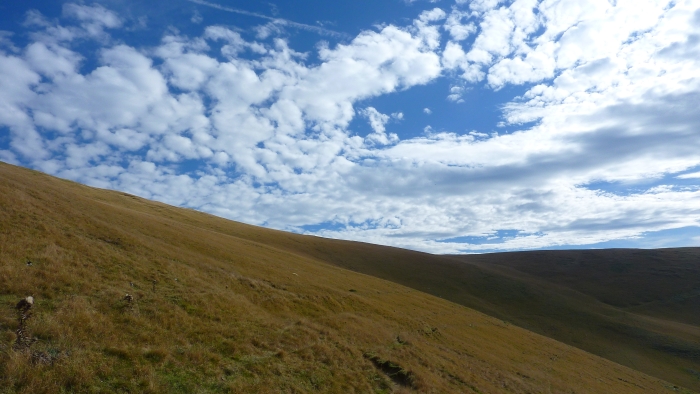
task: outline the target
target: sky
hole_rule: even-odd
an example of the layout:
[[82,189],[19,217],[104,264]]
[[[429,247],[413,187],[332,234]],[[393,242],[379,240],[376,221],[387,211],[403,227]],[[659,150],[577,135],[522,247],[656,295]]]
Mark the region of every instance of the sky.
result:
[[0,1],[0,160],[93,186],[112,189],[248,223],[305,234],[383,244],[435,253],[473,253],[513,250],[620,247],[650,248],[700,245],[700,2],[694,0],[335,0],[262,1],[202,0],[138,1],[132,0],[62,1]]

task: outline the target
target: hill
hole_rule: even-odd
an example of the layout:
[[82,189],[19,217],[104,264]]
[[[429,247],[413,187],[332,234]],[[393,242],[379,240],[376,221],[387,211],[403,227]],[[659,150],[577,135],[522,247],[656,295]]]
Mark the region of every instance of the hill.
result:
[[[338,267],[343,257],[348,265],[372,261],[377,268],[391,273],[392,265],[382,263],[426,259],[472,267],[448,258],[371,245],[297,235],[246,225],[116,192],[91,188],[0,162],[0,393],[105,392],[374,392],[491,393],[495,392],[658,393],[685,391],[672,384],[440,298],[398,284]],[[26,347],[13,351],[19,324],[14,305],[28,295],[34,296],[33,315],[25,320]],[[427,265],[419,267],[415,275],[434,271]]]
[[[392,281],[474,309],[646,373],[700,391],[700,327],[696,326],[697,312],[698,271],[700,267],[700,249],[694,248],[675,250],[636,250],[634,256],[646,256],[643,264],[634,270],[635,260],[623,260],[616,250],[601,250],[590,261],[603,257],[611,272],[618,271],[615,280],[601,271],[592,270],[586,275],[574,270],[562,271],[560,265],[567,262],[555,258],[567,253],[587,255],[586,251],[506,253],[458,256],[436,256],[398,249],[380,248],[367,244],[328,240],[314,248],[298,251],[338,266]],[[680,254],[686,257],[681,261],[676,256]],[[535,256],[551,256],[543,260]]]
[[700,326],[700,248],[691,247],[650,250],[628,249],[581,250],[498,253],[483,255],[459,256],[463,261],[481,266],[500,267],[517,271],[579,292],[592,297],[601,302],[627,311],[692,325]]

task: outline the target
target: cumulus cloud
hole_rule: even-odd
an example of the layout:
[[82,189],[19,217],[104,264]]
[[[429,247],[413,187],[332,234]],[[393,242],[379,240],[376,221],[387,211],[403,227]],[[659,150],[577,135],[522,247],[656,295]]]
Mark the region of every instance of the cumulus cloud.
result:
[[452,39],[456,41],[460,41],[464,40],[472,34],[476,32],[476,27],[473,22],[462,23],[463,20],[470,17],[472,13],[464,12],[455,7],[449,15],[443,28],[448,31]]
[[460,103],[465,101],[463,100],[462,99],[462,94],[464,93],[465,89],[464,87],[460,86],[452,85],[449,90],[450,94],[446,97],[450,101]]
[[361,111],[364,116],[368,118],[370,124],[375,133],[385,133],[385,124],[389,121],[390,117],[387,115],[378,112],[374,107],[368,107]]
[[361,114],[367,118],[374,132],[366,137],[366,139],[374,143],[384,145],[398,141],[398,136],[394,133],[386,135],[385,131],[385,126],[392,117],[396,119],[403,119],[403,113],[396,113],[391,116],[378,112],[374,107],[367,107],[361,111]]
[[[386,25],[336,45],[320,44],[315,61],[269,29],[252,41],[226,27],[209,25],[199,37],[185,37],[169,31],[155,48],[140,48],[109,36],[124,26],[121,17],[100,6],[65,4],[62,20],[48,20],[36,11],[27,16],[30,41],[21,48],[5,33],[0,54],[0,126],[9,142],[0,152],[0,160],[17,163],[96,186],[112,188],[246,222],[303,232],[308,225],[335,223],[315,234],[441,252],[487,249],[515,249],[591,243],[633,237],[649,231],[700,225],[700,188],[693,183],[700,165],[700,118],[693,103],[700,102],[698,5],[690,1],[594,2],[579,0],[458,1],[449,13],[437,7],[420,13],[406,26]],[[463,131],[427,126],[422,136],[400,139],[400,129],[407,123],[402,112],[382,114],[370,100],[440,79],[449,78],[448,100],[459,102],[473,86],[496,90],[511,85],[524,85],[525,94],[504,104],[501,134],[464,125]],[[518,234],[496,243],[469,244],[463,237],[495,237],[504,229]],[[94,54],[77,52],[77,39],[92,39],[101,46]],[[361,137],[350,128],[358,115],[368,122],[373,132]],[[93,56],[98,67],[83,69],[87,56]]]

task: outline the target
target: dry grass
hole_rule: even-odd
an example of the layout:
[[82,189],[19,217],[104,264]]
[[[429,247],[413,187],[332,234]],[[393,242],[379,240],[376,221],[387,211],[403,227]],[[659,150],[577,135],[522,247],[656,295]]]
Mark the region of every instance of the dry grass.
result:
[[457,256],[468,263],[507,268],[569,288],[590,296],[604,303],[618,308],[695,326],[700,326],[700,248],[694,247],[648,250],[630,249],[576,250],[564,250],[500,253],[481,255]]
[[[620,249],[518,252],[463,256],[454,256],[459,260],[492,273],[502,282],[507,279],[518,284],[522,289],[520,293],[511,293],[512,298],[499,309],[503,317],[541,333],[652,375],[700,391],[700,317],[700,247],[650,250]],[[486,292],[482,292],[486,301],[494,298]],[[538,315],[537,321],[524,311]]]
[[[319,240],[249,226],[108,191],[93,189],[0,163],[0,393],[109,392],[195,392],[284,393],[323,392],[352,393],[424,392],[429,393],[602,393],[635,393],[674,392],[668,383],[452,303],[396,284],[335,267],[290,248],[290,242],[313,249]],[[18,326],[13,306],[28,294],[35,297],[34,314],[27,325],[37,340],[32,350],[62,355],[53,365],[33,363],[29,353],[10,350]],[[396,369],[382,367],[387,362],[410,376],[406,383],[391,377]],[[127,293],[133,296],[132,303],[123,299]]]
[[[457,256],[440,256],[362,243],[316,238],[301,240],[296,235],[258,234],[255,239],[284,246],[287,250],[344,268],[392,281],[477,310],[667,381],[699,391],[700,385],[700,326],[692,324],[697,320],[700,249],[637,251],[628,257],[617,250],[603,250],[579,261],[581,269],[565,270],[560,265],[567,262],[554,257],[558,254],[575,255],[583,252],[572,251],[550,252],[530,252]],[[242,232],[234,233],[237,237],[253,237]],[[222,226],[220,231],[232,231]],[[634,305],[627,308],[620,305]]]

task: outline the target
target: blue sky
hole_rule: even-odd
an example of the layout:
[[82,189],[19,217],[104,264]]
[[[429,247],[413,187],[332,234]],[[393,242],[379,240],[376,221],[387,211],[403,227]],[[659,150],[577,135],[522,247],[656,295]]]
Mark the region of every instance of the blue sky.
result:
[[455,253],[553,248],[696,246],[700,244],[700,38],[700,6],[696,1],[520,0],[419,0],[262,2],[190,0],[139,2],[131,0],[35,1],[0,3],[0,160],[94,186],[114,189],[248,223],[333,238],[358,240],[438,253]]

